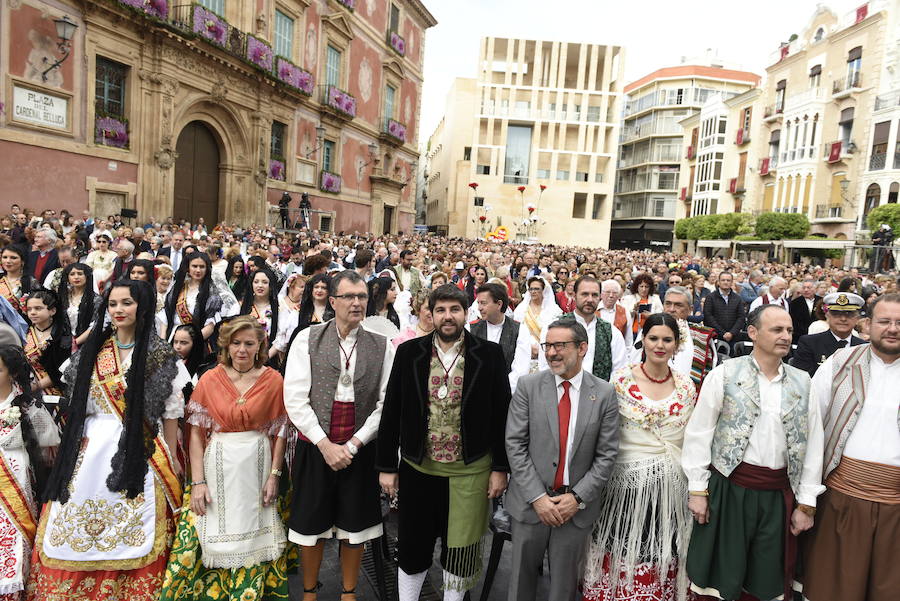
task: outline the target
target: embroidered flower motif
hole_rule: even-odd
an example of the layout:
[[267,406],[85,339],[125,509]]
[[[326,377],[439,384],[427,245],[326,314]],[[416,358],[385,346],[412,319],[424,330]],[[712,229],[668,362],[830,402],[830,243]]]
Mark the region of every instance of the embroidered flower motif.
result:
[[682,410],[684,406],[680,403],[676,402],[671,404],[669,408],[669,416],[680,416]]
[[17,406],[11,406],[0,412],[0,423],[4,427],[12,427],[18,424],[21,419],[21,409]]
[[636,383],[631,385],[628,389],[629,394],[634,398],[638,400],[643,400],[643,397],[637,384]]

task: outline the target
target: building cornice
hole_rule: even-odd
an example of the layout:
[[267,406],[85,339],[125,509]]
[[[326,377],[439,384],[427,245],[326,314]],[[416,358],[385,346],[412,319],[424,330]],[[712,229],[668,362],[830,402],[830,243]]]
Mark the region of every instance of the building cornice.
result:
[[437,25],[437,20],[424,5],[420,0],[407,0],[407,4],[409,8],[421,21],[425,26],[426,29]]

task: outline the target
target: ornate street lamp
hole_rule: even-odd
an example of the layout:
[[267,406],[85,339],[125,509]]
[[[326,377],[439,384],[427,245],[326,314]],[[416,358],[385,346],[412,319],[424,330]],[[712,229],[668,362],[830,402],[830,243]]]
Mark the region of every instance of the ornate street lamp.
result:
[[[59,19],[54,20],[59,40],[58,45],[58,49],[62,56],[51,65],[44,70],[41,75],[43,83],[47,81],[49,72],[59,67],[69,56],[71,52],[71,40],[78,25],[70,20],[66,15]],[[43,63],[46,64],[50,61],[48,58],[44,56]]]

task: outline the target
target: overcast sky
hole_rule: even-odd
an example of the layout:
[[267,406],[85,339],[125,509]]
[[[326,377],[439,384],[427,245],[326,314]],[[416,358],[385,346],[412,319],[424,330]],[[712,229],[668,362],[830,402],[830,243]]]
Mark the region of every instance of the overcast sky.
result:
[[[625,83],[631,82],[656,69],[679,64],[682,56],[701,56],[708,48],[717,51],[720,58],[763,76],[770,55],[780,43],[806,27],[818,4],[815,0],[758,0],[749,3],[732,0],[617,0],[423,0],[439,24],[427,31],[420,141],[423,145],[442,117],[449,88],[455,77],[475,77],[480,39],[487,36],[620,45],[626,48]],[[834,0],[825,3],[840,16],[862,4],[864,0]]]

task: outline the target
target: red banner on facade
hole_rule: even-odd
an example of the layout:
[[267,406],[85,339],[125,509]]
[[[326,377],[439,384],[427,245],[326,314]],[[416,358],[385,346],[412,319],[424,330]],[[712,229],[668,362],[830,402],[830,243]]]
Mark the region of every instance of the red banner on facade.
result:
[[769,172],[770,158],[765,158],[761,160],[759,169],[760,175],[767,175]]
[[841,142],[833,142],[830,149],[829,154],[828,162],[833,163],[839,161],[840,159],[842,144]]
[[860,22],[864,20],[867,16],[868,12],[868,4],[864,4],[856,9],[856,17],[855,24]]

